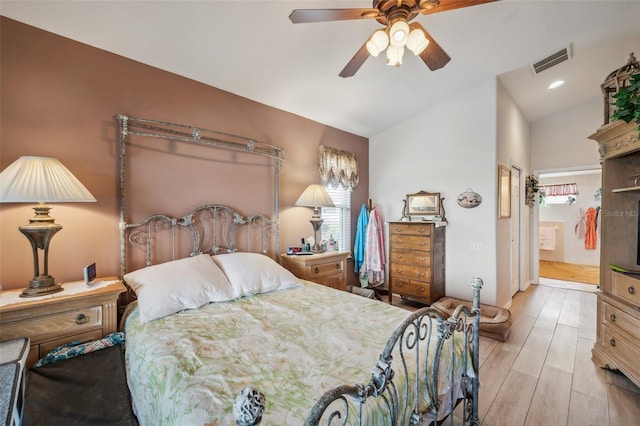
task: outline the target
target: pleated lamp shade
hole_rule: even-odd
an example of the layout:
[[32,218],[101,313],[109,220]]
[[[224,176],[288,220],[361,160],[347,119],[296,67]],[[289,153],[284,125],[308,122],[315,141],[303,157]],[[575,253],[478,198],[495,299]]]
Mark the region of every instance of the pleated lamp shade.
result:
[[34,202],[38,203],[63,202],[95,202],[96,200],[83,184],[57,159],[47,157],[29,156],[23,156],[7,167],[0,175],[0,203],[11,203]]
[[322,185],[316,184],[311,184],[304,191],[296,202],[294,206],[309,207],[335,207],[334,203],[325,189]]

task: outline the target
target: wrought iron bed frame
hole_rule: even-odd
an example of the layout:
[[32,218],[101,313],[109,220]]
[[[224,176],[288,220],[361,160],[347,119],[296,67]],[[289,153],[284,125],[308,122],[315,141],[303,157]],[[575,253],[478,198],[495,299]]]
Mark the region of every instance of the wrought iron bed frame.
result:
[[[196,231],[197,226],[192,219],[198,214],[209,214],[213,223],[224,214],[233,219],[228,228],[229,234],[223,237],[227,251],[235,251],[235,232],[238,226],[246,223],[263,224],[263,253],[265,250],[266,238],[273,234],[275,238],[275,253],[279,253],[279,172],[285,157],[285,152],[282,148],[249,138],[219,131],[186,125],[147,119],[130,117],[122,113],[116,116],[119,123],[120,155],[120,261],[120,276],[126,273],[127,266],[126,245],[128,240],[126,230],[147,225],[147,232],[139,232],[133,235],[131,243],[140,244],[144,242],[151,247],[153,239],[148,237],[153,229],[170,229],[173,234],[177,225],[191,231],[193,244],[192,254],[198,254],[202,252],[205,242]],[[228,207],[213,204],[196,208],[181,218],[174,218],[164,215],[153,215],[137,223],[127,223],[127,217],[126,154],[127,140],[130,135],[144,136],[161,140],[170,140],[221,149],[239,151],[273,159],[275,171],[274,176],[274,219],[270,220],[265,215],[257,215],[246,218]],[[217,252],[216,244],[218,240],[213,234],[213,244],[210,248],[212,253]],[[146,264],[150,266],[151,260],[147,250]]]
[[[256,231],[260,242],[256,251],[266,253],[269,239],[275,237],[276,254],[279,246],[278,193],[279,170],[284,157],[284,150],[263,144],[256,152],[256,142],[248,140],[247,144],[218,140],[217,136],[233,136],[211,131],[216,137],[201,136],[204,129],[118,115],[120,126],[121,240],[121,276],[127,272],[127,246],[141,246],[145,251],[145,265],[153,265],[155,233],[168,232],[172,259],[176,259],[176,241],[183,232],[190,238],[190,255],[228,253],[237,251],[236,240],[238,230],[247,226],[247,249],[252,252],[252,237]],[[462,419],[465,424],[478,425],[480,290],[483,284],[481,278],[473,278],[471,284],[473,291],[473,302],[471,308],[460,305],[449,319],[443,319],[440,313],[430,308],[424,308],[412,313],[395,329],[380,356],[367,383],[345,384],[329,390],[317,400],[306,421],[304,426],[329,425],[336,421],[343,425],[355,418],[355,424],[366,424],[364,405],[371,399],[380,399],[391,425],[422,425],[425,417],[436,419],[443,410],[447,411],[453,425],[453,408],[461,402],[463,410]],[[245,217],[230,207],[218,204],[209,204],[197,207],[180,217],[154,214],[137,223],[126,223],[126,139],[129,134],[176,140],[255,153],[275,159],[275,174],[276,192],[274,221],[261,214]],[[445,407],[438,398],[440,360],[446,342],[455,338],[463,339],[464,348],[471,349],[471,359],[465,349],[462,361],[462,378],[453,377],[455,356],[446,374],[451,384],[450,407]],[[252,426],[260,423],[265,407],[265,396],[257,389],[248,386],[235,397],[234,413],[238,426]],[[431,402],[426,409],[419,409],[420,390],[424,386]],[[459,402],[453,384],[456,379],[460,379],[463,396]],[[414,363],[417,374],[409,375],[408,362]],[[410,385],[415,395],[413,402],[408,400]],[[466,372],[470,364],[476,376],[468,376]],[[190,128],[191,134],[183,132]],[[430,339],[435,332],[435,340]]]

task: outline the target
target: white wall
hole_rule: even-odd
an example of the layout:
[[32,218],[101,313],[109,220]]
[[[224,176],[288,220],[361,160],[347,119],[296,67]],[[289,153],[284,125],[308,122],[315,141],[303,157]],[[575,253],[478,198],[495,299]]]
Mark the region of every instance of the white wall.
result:
[[531,280],[531,258],[530,254],[531,238],[531,222],[532,212],[530,208],[525,205],[524,183],[526,175],[531,174],[530,160],[531,142],[531,131],[529,123],[505,88],[499,83],[497,89],[497,162],[520,169],[520,214],[518,218],[513,212],[510,219],[497,219],[496,232],[496,248],[498,293],[496,297],[498,306],[505,306],[509,304],[512,296],[510,291],[512,254],[511,249],[511,227],[519,224],[520,234],[519,255],[520,263],[519,289],[525,290]]
[[[480,276],[484,282],[481,298],[484,304],[496,304],[496,219],[497,215],[496,182],[496,141],[497,81],[491,78],[461,93],[452,95],[448,100],[370,138],[369,144],[370,198],[380,207],[384,222],[401,218],[403,202],[407,194],[422,190],[441,193],[449,223],[446,229],[446,295],[470,300],[472,294],[470,283],[471,277]],[[471,210],[457,206],[456,197],[468,188],[483,196],[483,204]],[[469,249],[470,242],[480,242],[484,246],[482,250],[473,251]]]
[[603,124],[603,106],[601,97],[588,102],[552,115],[531,124],[531,166],[535,171],[577,168],[584,166],[590,167],[599,164],[599,157],[597,143],[587,137],[593,133]]

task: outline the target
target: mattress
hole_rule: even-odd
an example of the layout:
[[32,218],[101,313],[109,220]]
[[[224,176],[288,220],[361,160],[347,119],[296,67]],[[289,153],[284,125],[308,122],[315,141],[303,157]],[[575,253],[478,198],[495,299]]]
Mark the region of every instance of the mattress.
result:
[[[236,395],[249,384],[266,395],[266,404],[262,425],[302,425],[316,401],[326,390],[341,384],[367,383],[377,360],[393,330],[410,313],[402,309],[350,293],[338,291],[314,283],[303,281],[300,286],[219,303],[211,303],[198,309],[188,310],[146,323],[141,324],[138,311],[134,308],[124,324],[127,338],[125,355],[128,381],[134,410],[141,425],[234,425],[233,404]],[[454,355],[459,358],[464,351],[462,342],[456,342]],[[367,424],[378,424],[385,420],[372,413]],[[443,350],[443,360],[449,356],[449,350]],[[441,368],[441,375],[447,375],[447,368]],[[443,385],[442,393],[447,393],[449,388]]]

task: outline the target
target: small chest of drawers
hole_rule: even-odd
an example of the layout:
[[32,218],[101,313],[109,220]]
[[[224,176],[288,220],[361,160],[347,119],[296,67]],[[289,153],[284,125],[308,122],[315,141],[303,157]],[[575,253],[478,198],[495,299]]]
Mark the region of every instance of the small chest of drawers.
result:
[[51,295],[31,298],[18,298],[22,290],[8,291],[3,292],[0,302],[0,342],[27,336],[30,340],[30,348],[27,360],[28,367],[57,346],[76,340],[83,342],[99,339],[117,330],[117,296],[126,289],[116,277],[98,278],[92,286],[88,286],[81,282],[62,283],[63,291]]
[[640,368],[638,362],[640,358],[640,277],[609,271],[605,271],[611,275],[609,292],[598,292],[598,333],[593,352],[594,357],[602,364],[621,371],[636,384],[640,384]]
[[435,223],[425,222],[390,222],[389,227],[389,290],[394,293],[407,298],[430,304],[444,296],[445,290],[445,226],[439,226]]
[[336,289],[346,291],[347,287],[347,260],[351,253],[349,252],[325,252],[325,253],[309,255],[281,255],[281,264],[300,279],[316,282]]

